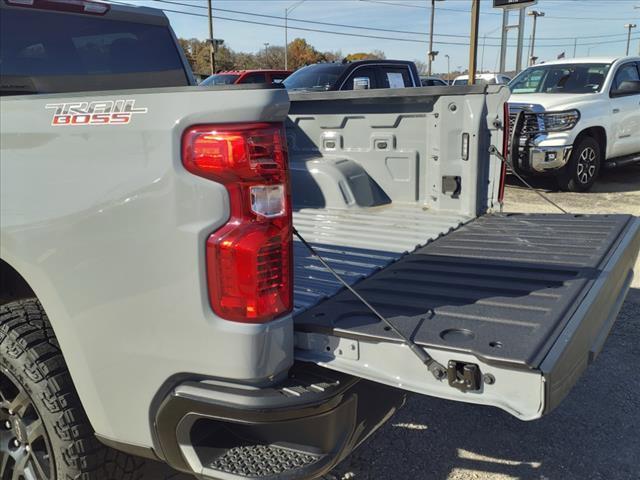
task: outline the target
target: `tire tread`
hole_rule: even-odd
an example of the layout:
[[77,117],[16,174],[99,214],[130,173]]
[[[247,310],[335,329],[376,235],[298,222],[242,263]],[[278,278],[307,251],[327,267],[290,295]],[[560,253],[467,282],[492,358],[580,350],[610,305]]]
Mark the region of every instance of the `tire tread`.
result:
[[2,365],[10,371],[28,390],[45,424],[53,426],[53,431],[48,430],[53,449],[60,448],[60,454],[56,456],[56,462],[63,461],[65,465],[57,465],[57,470],[65,474],[59,480],[137,480],[142,478],[146,461],[105,446],[98,441],[81,404],[57,341],[40,302],[36,299],[24,299],[0,306],[0,347]]

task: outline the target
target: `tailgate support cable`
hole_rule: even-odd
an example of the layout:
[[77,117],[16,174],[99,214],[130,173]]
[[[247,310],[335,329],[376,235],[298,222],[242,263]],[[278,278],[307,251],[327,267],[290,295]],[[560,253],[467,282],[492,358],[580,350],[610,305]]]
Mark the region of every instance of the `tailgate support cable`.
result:
[[302,236],[293,226],[293,233],[302,243],[313,256],[317,258],[324,267],[346,288],[379,319],[389,327],[410,349],[428,369],[436,379],[441,380],[447,375],[447,369],[432,357],[421,347],[407,336],[402,333],[397,327],[380,313],[335,271],[322,256],[320,256],[317,252]]
[[507,166],[511,168],[511,173],[513,173],[524,185],[537,194],[547,202],[565,214],[571,214],[560,206],[543,193],[529,184],[516,170],[499,151],[493,144],[489,148],[489,153],[496,156],[499,160]]

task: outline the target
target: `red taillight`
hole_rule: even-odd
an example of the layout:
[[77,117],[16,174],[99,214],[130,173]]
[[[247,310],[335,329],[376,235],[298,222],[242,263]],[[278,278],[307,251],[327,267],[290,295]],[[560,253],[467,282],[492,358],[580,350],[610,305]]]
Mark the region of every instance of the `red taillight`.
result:
[[[502,154],[505,159],[508,159],[509,151],[510,136],[509,127],[509,105],[505,101],[504,105],[503,114],[504,119],[503,124],[503,139]],[[506,179],[506,164],[503,162],[501,166],[501,174],[499,187],[498,200],[499,203],[502,203],[504,199]]]
[[5,4],[16,6],[39,9],[63,11],[76,13],[80,13],[96,15],[104,15],[109,11],[110,5],[106,3],[89,0],[5,0]]
[[265,322],[290,311],[292,306],[292,227],[285,134],[281,124],[260,123],[256,124],[210,125],[189,128],[182,137],[182,161],[186,169],[193,174],[219,182],[227,188],[230,202],[230,217],[226,224],[211,235],[206,242],[207,275],[210,304],[216,314],[228,320],[255,323]]

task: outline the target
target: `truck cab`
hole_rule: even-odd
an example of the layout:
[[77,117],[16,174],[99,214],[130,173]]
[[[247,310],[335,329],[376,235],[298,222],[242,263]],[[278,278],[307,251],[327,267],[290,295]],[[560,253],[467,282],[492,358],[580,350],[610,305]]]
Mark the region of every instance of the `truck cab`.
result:
[[560,188],[572,191],[586,191],[594,184],[602,168],[613,167],[640,162],[640,57],[606,57],[560,60],[530,67],[517,76],[510,84],[512,95],[509,102],[510,116],[513,132],[511,155],[512,167],[525,175],[553,175],[557,177]]
[[400,60],[361,60],[363,61],[336,63],[319,63],[306,66],[298,70],[285,80],[284,84],[289,91],[329,91],[362,90],[385,88],[401,88],[422,86],[415,62]]

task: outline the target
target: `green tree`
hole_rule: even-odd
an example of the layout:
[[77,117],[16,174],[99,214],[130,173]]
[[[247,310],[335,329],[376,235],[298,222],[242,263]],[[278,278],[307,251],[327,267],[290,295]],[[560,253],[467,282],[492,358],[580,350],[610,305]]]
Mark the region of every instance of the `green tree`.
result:
[[368,53],[364,52],[354,53],[347,55],[345,59],[348,61],[369,60],[372,59],[385,59],[386,57],[383,51],[378,50],[374,50]]
[[321,61],[325,61],[325,57],[304,39],[300,38],[297,38],[288,44],[288,65],[290,69],[294,70],[306,65],[316,63]]

